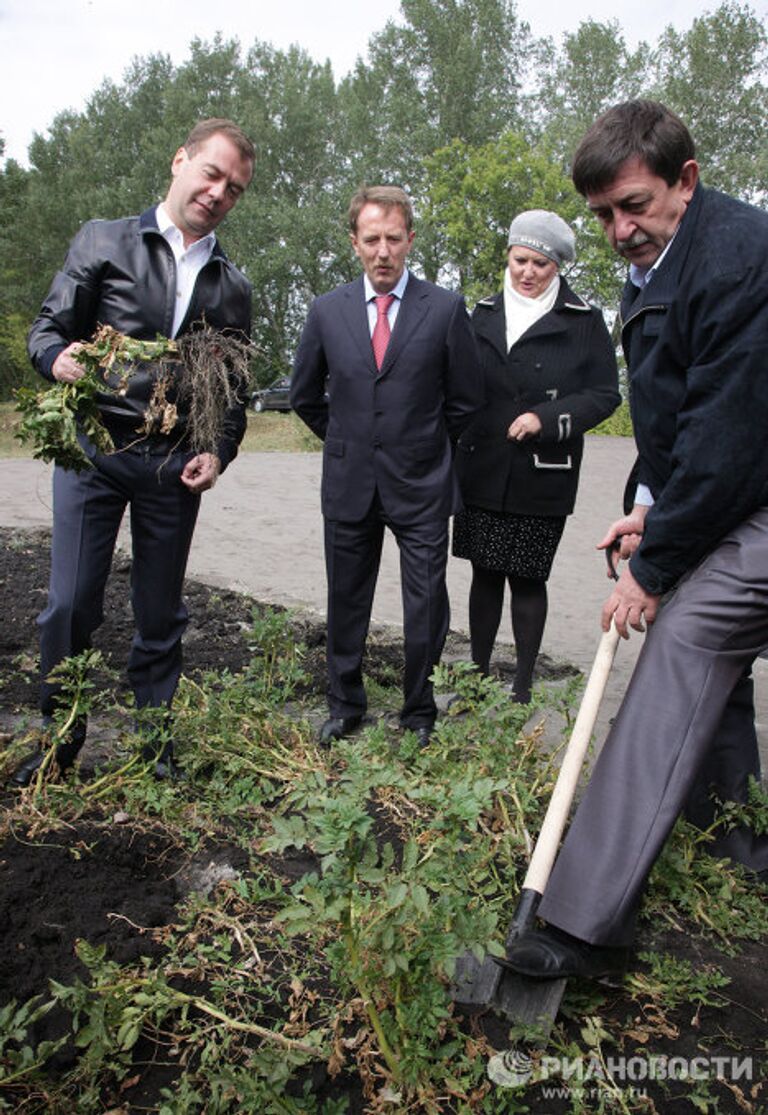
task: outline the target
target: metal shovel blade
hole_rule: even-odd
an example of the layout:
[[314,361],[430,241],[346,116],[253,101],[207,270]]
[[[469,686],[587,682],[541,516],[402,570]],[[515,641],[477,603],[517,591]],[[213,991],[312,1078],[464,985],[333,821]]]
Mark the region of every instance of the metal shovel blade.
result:
[[[490,1009],[511,1021],[534,1031],[533,1040],[537,1043],[546,1041],[558,1012],[567,982],[565,978],[551,981],[534,980],[509,970],[487,954],[481,962],[470,951],[459,958],[456,965],[453,987],[453,999],[459,1007],[468,1012]],[[541,895],[534,891],[523,890],[505,944],[508,949],[518,937],[534,927],[536,914]]]
[[[481,962],[470,951],[457,958],[453,984],[453,999],[461,1008],[478,1010],[497,1006],[499,990],[505,976],[514,974],[503,968],[492,956],[486,955]],[[534,926],[536,911],[542,895],[532,891],[522,890],[505,942],[507,949],[519,937]]]
[[504,971],[498,987],[493,1009],[502,1015],[509,1021],[530,1028],[533,1033],[532,1039],[537,1045],[546,1043],[558,1013],[567,984],[566,978],[544,981],[536,980],[508,971]]
[[452,998],[458,1007],[468,1012],[484,1010],[493,1004],[502,975],[502,969],[487,954],[480,962],[472,952],[466,952],[457,959],[454,972],[451,991]]
[[[523,884],[518,905],[506,941],[507,949],[521,935],[534,927],[536,911],[549,877],[573,798],[619,640],[618,632],[614,624],[602,636],[536,845]],[[567,981],[563,979],[542,981],[522,976],[498,965],[489,955],[479,962],[472,953],[466,953],[457,959],[453,985],[453,999],[460,1007],[477,1010],[490,1008],[519,1023],[538,1027],[545,1039],[557,1014]]]
[[[558,1012],[567,982],[566,978],[546,981],[532,979],[495,964],[500,973],[492,1005],[493,1009],[508,1020],[532,1029],[535,1033],[533,1040],[537,1043],[546,1042]],[[523,888],[505,944],[508,949],[522,935],[535,927],[536,914],[542,895],[536,891]]]

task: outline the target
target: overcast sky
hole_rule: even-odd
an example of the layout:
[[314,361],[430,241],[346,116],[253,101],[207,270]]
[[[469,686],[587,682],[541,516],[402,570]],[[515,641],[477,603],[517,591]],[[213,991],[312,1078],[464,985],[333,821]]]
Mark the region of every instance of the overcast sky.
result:
[[[44,134],[58,112],[68,109],[82,110],[90,94],[107,78],[120,82],[132,58],[158,52],[169,53],[176,64],[186,59],[191,38],[212,39],[217,31],[247,47],[257,38],[283,49],[296,42],[317,60],[330,59],[337,79],[350,71],[357,57],[365,54],[370,35],[383,28],[389,18],[399,19],[399,0],[381,0],[367,6],[356,0],[232,0],[218,4],[205,0],[0,0],[0,131],[6,142],[5,154],[26,164],[26,152],[34,131]],[[518,15],[529,22],[534,35],[559,37],[586,19],[618,19],[630,46],[642,39],[653,42],[669,22],[680,30],[687,29],[698,14],[716,9],[718,0],[703,4],[698,0],[519,0]],[[750,5],[765,20],[768,0]]]

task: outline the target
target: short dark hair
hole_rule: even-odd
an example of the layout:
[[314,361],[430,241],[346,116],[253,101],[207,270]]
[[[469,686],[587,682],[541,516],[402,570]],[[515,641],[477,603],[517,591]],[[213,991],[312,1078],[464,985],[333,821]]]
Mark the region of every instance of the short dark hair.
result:
[[684,163],[695,157],[695,146],[688,129],[676,114],[659,102],[637,99],[614,106],[598,117],[581,141],[575,153],[572,166],[572,176],[575,187],[583,195],[603,190],[613,182],[624,163],[637,157],[656,175],[672,186],[679,180]]
[[410,199],[402,188],[395,186],[364,186],[357,190],[351,199],[348,215],[350,231],[355,234],[357,230],[357,223],[362,208],[367,204],[375,204],[387,209],[395,207],[400,208],[403,214],[407,231],[411,232],[413,225],[413,207]]
[[241,128],[231,120],[224,118],[209,118],[198,122],[191,130],[183,145],[189,156],[193,156],[199,147],[214,135],[221,134],[227,137],[235,146],[243,158],[255,164],[255,148],[253,143]]

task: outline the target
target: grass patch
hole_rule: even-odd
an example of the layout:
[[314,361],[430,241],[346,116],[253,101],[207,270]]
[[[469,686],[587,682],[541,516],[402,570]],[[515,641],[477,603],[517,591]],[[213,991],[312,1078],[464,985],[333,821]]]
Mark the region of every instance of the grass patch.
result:
[[14,436],[15,431],[21,423],[21,416],[12,402],[1,402],[0,407],[0,458],[31,458],[32,452],[30,447],[22,445]]
[[322,448],[322,443],[298,417],[295,413],[265,412],[258,414],[249,411],[247,429],[240,451],[247,452],[308,452],[317,451]]
[[590,431],[591,434],[627,437],[633,437],[633,428],[628,401],[624,399],[616,410],[608,417]]
[[[258,414],[248,411],[247,427],[240,452],[277,452],[294,453],[319,451],[323,444],[305,425],[295,413],[265,412]],[[0,403],[0,458],[28,458],[32,456],[31,448],[20,444],[14,437],[14,432],[22,419],[12,402]],[[616,412],[594,429],[590,433],[632,437],[632,426],[627,402],[623,402]]]

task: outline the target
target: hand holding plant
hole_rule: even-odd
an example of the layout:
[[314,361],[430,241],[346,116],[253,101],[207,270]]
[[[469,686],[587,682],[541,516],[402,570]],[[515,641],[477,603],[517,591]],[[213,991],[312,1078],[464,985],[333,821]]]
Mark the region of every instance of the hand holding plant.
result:
[[[195,453],[216,452],[224,427],[226,411],[235,405],[248,384],[251,345],[249,341],[202,326],[175,340],[159,336],[154,341],[131,338],[104,324],[97,329],[91,341],[80,346],[72,354],[85,371],[75,382],[59,382],[43,390],[22,387],[15,393],[22,420],[15,435],[21,442],[33,445],[33,456],[79,472],[92,466],[77,437],[82,433],[101,454],[115,452],[113,440],[102,420],[98,396],[124,394],[138,365],[150,362],[158,366],[142,426],[136,430],[136,441],[158,433],[166,437],[177,431]],[[178,403],[184,407],[185,425],[180,429]]]

